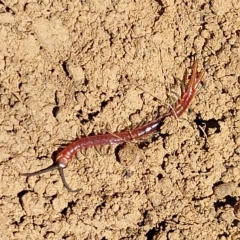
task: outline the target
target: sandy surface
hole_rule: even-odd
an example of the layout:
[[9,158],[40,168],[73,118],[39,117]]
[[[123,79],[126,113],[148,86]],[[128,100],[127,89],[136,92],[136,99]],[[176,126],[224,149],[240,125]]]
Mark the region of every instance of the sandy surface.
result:
[[[0,239],[152,239],[156,240],[199,239],[240,239],[240,168],[240,5],[239,0],[183,1],[148,0],[138,1],[128,0],[36,1],[0,1],[0,4],[0,170],[1,183],[0,194]],[[175,93],[179,94],[181,83],[175,79],[182,79],[184,70],[190,66],[191,57],[197,53],[200,68],[205,66],[207,70],[204,80],[205,85],[193,101],[190,108],[178,121],[170,117],[165,119],[158,137],[148,139],[145,143],[140,141],[109,149],[100,149],[102,154],[90,148],[85,155],[79,154],[65,171],[67,181],[72,188],[83,188],[80,193],[70,193],[64,188],[57,171],[29,178],[23,177],[19,173],[36,171],[52,164],[52,155],[61,145],[71,141],[79,136],[131,128],[157,112],[163,113],[168,111],[175,98]]]

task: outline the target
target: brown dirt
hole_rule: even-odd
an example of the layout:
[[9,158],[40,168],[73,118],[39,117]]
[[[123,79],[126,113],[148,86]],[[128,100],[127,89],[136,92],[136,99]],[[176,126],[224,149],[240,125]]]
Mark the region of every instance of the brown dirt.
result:
[[[1,181],[0,196],[0,239],[7,239],[168,239],[239,239],[240,235],[240,167],[240,16],[240,4],[238,0],[183,1],[147,0],[140,1],[126,0],[82,0],[59,2],[50,0],[28,1],[0,1],[0,70],[0,130]],[[180,92],[180,84],[175,78],[182,78],[185,68],[189,67],[191,56],[197,54],[200,65],[208,68],[204,80],[206,85],[194,100],[189,110],[179,121],[169,118],[164,121],[159,138],[149,139],[146,144],[139,142],[115,148],[100,156],[95,149],[89,149],[85,156],[79,154],[65,171],[68,182],[72,188],[82,187],[81,193],[69,193],[63,186],[57,171],[29,178],[23,177],[19,173],[36,171],[52,164],[51,154],[62,144],[74,139],[84,131],[88,135],[106,130],[110,124],[112,132],[140,122],[158,110],[163,113],[169,109],[171,92]]]

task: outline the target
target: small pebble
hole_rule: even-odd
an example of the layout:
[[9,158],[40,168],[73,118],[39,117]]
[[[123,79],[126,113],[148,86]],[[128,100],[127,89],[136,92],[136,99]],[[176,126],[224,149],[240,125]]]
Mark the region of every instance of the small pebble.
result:
[[227,183],[223,183],[215,187],[214,188],[213,193],[214,191],[214,195],[219,199],[222,199],[228,195],[230,195],[231,196],[236,187],[235,188],[235,184],[231,182]]

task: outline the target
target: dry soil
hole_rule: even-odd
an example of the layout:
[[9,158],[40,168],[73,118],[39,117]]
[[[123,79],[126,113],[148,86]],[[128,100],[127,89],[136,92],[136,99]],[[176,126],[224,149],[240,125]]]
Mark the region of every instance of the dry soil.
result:
[[[175,1],[171,0],[78,0],[63,1],[43,0],[0,0],[0,180],[0,239],[143,239],[164,240],[199,239],[240,239],[240,39],[240,0]],[[65,144],[81,136],[130,129],[145,120],[170,110],[180,92],[182,75],[191,65],[191,61],[196,54],[199,62],[199,69],[205,67],[204,85],[192,102],[190,109],[178,120],[171,117],[165,119],[157,136],[109,149],[88,149],[85,154],[78,154],[65,172],[68,183],[73,188],[82,188],[80,193],[70,193],[64,188],[57,170],[40,176],[24,177],[19,173],[36,171],[51,165],[54,159],[53,153]]]

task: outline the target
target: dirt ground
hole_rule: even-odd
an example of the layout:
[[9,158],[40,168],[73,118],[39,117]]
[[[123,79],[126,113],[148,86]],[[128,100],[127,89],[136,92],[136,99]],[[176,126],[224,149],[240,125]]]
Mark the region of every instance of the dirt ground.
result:
[[[240,43],[240,4],[238,0],[177,1],[167,0],[78,0],[64,1],[42,0],[0,1],[0,168],[0,239],[143,239],[163,240],[196,239],[240,239]],[[131,129],[157,113],[162,114],[170,110],[180,92],[182,79],[185,69],[191,67],[191,61],[196,53],[200,68],[207,68],[202,87],[186,113],[179,120],[169,117],[164,120],[158,135],[146,139],[110,148],[90,149],[76,156],[65,172],[67,181],[73,189],[82,188],[79,193],[69,193],[64,187],[57,170],[39,176],[25,177],[21,173],[36,171],[51,165],[54,159],[53,155],[61,146],[81,136]]]

